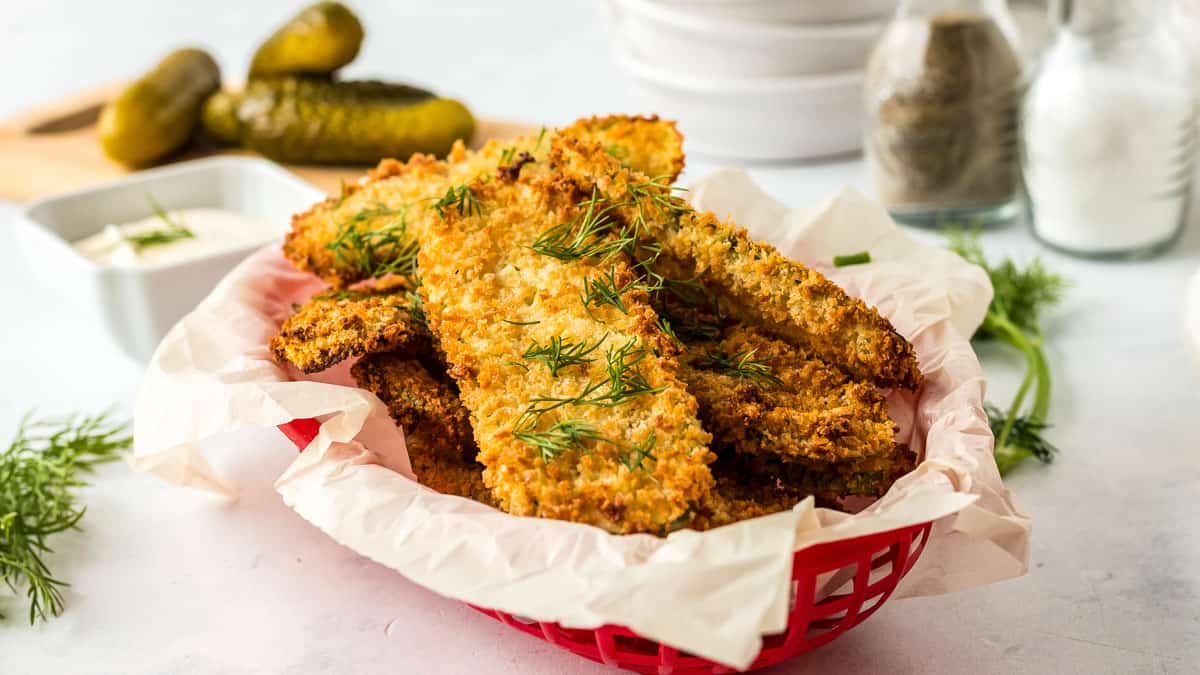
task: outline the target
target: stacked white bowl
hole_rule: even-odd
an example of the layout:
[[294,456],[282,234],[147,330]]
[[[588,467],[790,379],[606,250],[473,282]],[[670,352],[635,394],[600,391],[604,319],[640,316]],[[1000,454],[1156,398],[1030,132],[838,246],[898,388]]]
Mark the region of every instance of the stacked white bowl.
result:
[[603,0],[615,35],[617,60],[631,78],[631,108],[678,120],[690,152],[730,159],[753,160],[811,159],[855,152],[861,147],[863,74],[868,57],[896,5],[898,0]]

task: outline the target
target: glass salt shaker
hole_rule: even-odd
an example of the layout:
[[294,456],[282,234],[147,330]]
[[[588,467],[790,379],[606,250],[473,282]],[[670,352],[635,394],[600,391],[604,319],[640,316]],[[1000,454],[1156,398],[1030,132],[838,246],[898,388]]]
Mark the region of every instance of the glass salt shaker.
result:
[[866,70],[864,154],[879,196],[897,220],[914,225],[985,225],[1010,220],[1019,213],[1018,110],[1024,82],[1022,62],[1009,31],[1014,24],[1004,0],[902,0],[896,15],[873,52]]
[[1117,259],[1146,257],[1168,249],[1179,237],[1188,212],[1190,187],[1197,150],[1197,94],[1188,53],[1164,18],[1169,15],[1157,0],[1058,0],[1055,11],[1060,21],[1056,39],[1043,58],[1023,105],[1022,158],[1029,216],[1036,238],[1053,248],[1086,257]]

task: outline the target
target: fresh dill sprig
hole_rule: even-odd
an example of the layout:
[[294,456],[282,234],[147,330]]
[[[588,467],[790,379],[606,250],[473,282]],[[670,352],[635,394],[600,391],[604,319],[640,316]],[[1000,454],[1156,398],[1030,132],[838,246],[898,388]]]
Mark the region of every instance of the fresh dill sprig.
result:
[[[394,274],[411,277],[415,274],[419,245],[415,238],[409,238],[407,230],[407,205],[392,209],[381,203],[376,203],[370,207],[361,209],[340,225],[337,234],[333,240],[326,244],[326,249],[331,250],[340,264],[350,267],[366,277],[373,278]],[[381,227],[373,228],[371,223],[382,218],[390,219]]]
[[838,255],[833,258],[833,265],[838,268],[862,264],[866,264],[871,262],[871,257],[869,251],[862,251],[856,253],[844,255]]
[[646,460],[657,461],[657,458],[653,454],[653,450],[656,443],[656,435],[652,430],[645,440],[630,447],[628,455],[619,459],[620,463],[631,471],[640,469]]
[[1005,426],[1009,427],[1006,442],[1002,445],[997,445],[995,449],[995,458],[1001,474],[1005,474],[1027,457],[1034,457],[1046,464],[1052,462],[1058,451],[1056,447],[1045,438],[1043,434],[1050,426],[1045,422],[1031,419],[1028,415],[1018,416],[1010,425],[1007,413],[994,405],[986,403],[985,408],[993,435],[998,439],[1004,432]]
[[[950,248],[970,263],[981,266],[989,277],[995,293],[983,321],[972,338],[978,340],[995,340],[1009,345],[1023,354],[1026,361],[1026,373],[1011,404],[1003,413],[993,406],[987,410],[995,438],[995,454],[1001,473],[1005,473],[1026,457],[1032,456],[1044,462],[1052,461],[1056,449],[1041,434],[1046,430],[1051,394],[1051,372],[1047,362],[1040,325],[1041,312],[1060,301],[1068,286],[1066,279],[1047,270],[1038,258],[1022,268],[1009,258],[994,266],[987,260],[976,232],[969,233],[957,228],[946,231]],[[1026,408],[1026,397],[1033,391],[1033,402]]]
[[660,316],[657,321],[657,325],[662,332],[678,345],[683,346],[683,342],[677,335],[668,318]]
[[515,156],[517,148],[514,146],[510,146],[502,150],[500,157],[498,166],[507,166],[511,164]]
[[624,314],[628,314],[628,309],[620,296],[638,284],[637,280],[632,280],[623,285],[619,285],[616,276],[616,265],[610,265],[607,271],[594,279],[584,277],[583,284],[582,301],[589,314],[593,305],[599,307],[607,304],[616,308]]
[[632,337],[618,348],[610,348],[606,350],[606,373],[610,390],[601,396],[587,400],[586,403],[593,405],[614,406],[636,396],[656,394],[665,390],[667,386],[653,387],[638,365],[650,354],[645,348],[637,345],[637,337]]
[[195,234],[182,223],[172,219],[168,213],[155,199],[152,195],[147,193],[146,197],[155,216],[164,223],[164,227],[135,234],[123,234],[121,239],[131,245],[137,251],[154,246],[172,243],[184,239],[195,238]]
[[535,430],[531,427],[513,431],[513,437],[537,449],[544,462],[548,463],[566,451],[573,449],[582,449],[585,441],[611,442],[592,425],[584,421],[576,419],[565,419],[557,422],[545,430]]
[[729,355],[721,351],[708,351],[698,363],[699,366],[722,370],[729,375],[744,379],[777,385],[782,384],[782,380],[775,375],[767,362],[753,359],[757,349],[749,349]]
[[445,219],[445,209],[453,205],[463,216],[479,216],[482,211],[479,203],[469,186],[465,185],[450,186],[444,195],[431,206],[441,219]]
[[537,421],[542,415],[568,405],[613,407],[637,396],[656,394],[667,389],[666,385],[653,387],[639,365],[649,354],[645,348],[637,345],[637,337],[632,337],[617,348],[610,347],[605,350],[605,371],[603,379],[591,381],[578,393],[572,396],[539,396],[531,399],[518,424],[518,428]]
[[522,321],[503,319],[501,321],[508,324],[518,326],[523,326],[536,325],[541,323],[537,320],[529,321]]
[[543,142],[547,133],[547,129],[544,125],[540,130],[539,134],[533,147],[530,153],[536,153],[540,149]]
[[29,619],[31,624],[60,614],[65,607],[61,589],[68,584],[52,575],[44,556],[52,551],[47,541],[50,536],[77,527],[85,512],[85,507],[79,503],[79,490],[87,484],[82,477],[97,465],[116,460],[132,443],[125,424],[112,421],[110,412],[97,415],[35,420],[28,414],[22,419],[13,442],[0,455],[0,579],[14,592],[24,591],[29,600]]
[[419,294],[412,291],[406,291],[406,298],[408,302],[408,308],[411,318],[417,323],[422,326],[428,326],[428,320],[423,307],[423,302]]
[[674,195],[675,192],[686,191],[686,188],[671,185],[669,176],[661,176],[627,185],[627,191],[636,204],[640,206],[647,201],[666,211],[678,214],[688,213],[693,211],[692,207],[684,200]]
[[541,361],[545,363],[552,377],[558,377],[559,371],[571,366],[587,364],[595,360],[587,357],[597,349],[608,338],[606,334],[590,345],[585,342],[576,342],[556,336],[551,337],[547,345],[543,346],[533,341],[523,354],[523,359]]
[[554,226],[541,233],[531,246],[535,252],[563,261],[570,261],[593,257],[606,257],[620,251],[630,243],[624,237],[611,239],[607,236],[619,226],[611,213],[621,205],[607,203],[594,188],[590,199],[578,205],[586,208],[576,217],[568,221]]

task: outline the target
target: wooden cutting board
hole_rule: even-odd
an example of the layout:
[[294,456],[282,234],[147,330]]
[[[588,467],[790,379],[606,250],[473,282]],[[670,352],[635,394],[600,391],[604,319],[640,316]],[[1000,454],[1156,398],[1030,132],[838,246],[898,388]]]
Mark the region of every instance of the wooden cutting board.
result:
[[[0,122],[0,199],[28,200],[113,179],[129,173],[129,169],[107,158],[99,146],[96,127],[102,105],[121,90],[122,82],[69,96],[61,100]],[[332,195],[339,193],[341,181],[356,181],[369,167],[284,165],[287,169]],[[538,132],[538,126],[484,119],[480,121],[471,146],[476,147],[493,138],[506,138]],[[197,147],[169,160],[173,162],[217,154],[228,155],[251,154],[239,149]]]

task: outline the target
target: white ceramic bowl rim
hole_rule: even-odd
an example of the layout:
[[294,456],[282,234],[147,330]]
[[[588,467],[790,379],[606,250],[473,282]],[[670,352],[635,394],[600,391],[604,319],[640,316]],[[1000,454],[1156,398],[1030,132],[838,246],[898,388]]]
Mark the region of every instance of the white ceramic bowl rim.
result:
[[[786,40],[806,40],[868,39],[880,34],[886,22],[878,19],[872,19],[821,24],[806,24],[784,25],[739,21],[690,14],[685,11],[656,4],[648,0],[610,0],[616,4],[642,15],[683,27],[695,32],[711,34],[722,39],[745,40],[779,39]],[[792,0],[803,2],[828,0]]]
[[698,92],[735,96],[743,94],[787,94],[837,89],[845,87],[860,86],[866,74],[861,69],[820,75],[755,77],[751,78],[717,78],[683,75],[645,63],[626,50],[617,48],[615,52],[615,59],[635,76],[663,87]]
[[[34,215],[47,204],[63,200],[88,198],[132,184],[152,184],[156,181],[172,176],[210,169],[240,165],[275,174],[279,177],[296,185],[306,185],[314,191],[314,199],[319,199],[319,191],[274,162],[261,157],[245,156],[215,156],[182,161],[132,172],[128,174],[82,187],[52,194],[28,203],[22,210],[22,217],[43,229],[49,229]],[[100,263],[80,253],[72,243],[53,232],[52,237],[73,257],[92,268],[112,273],[148,274],[161,270],[185,267],[200,261],[219,257],[233,251],[250,251],[265,245],[280,237],[264,238],[260,240],[249,240],[243,245],[226,250],[215,251],[200,257],[180,260],[165,260],[161,262],[128,269]]]

